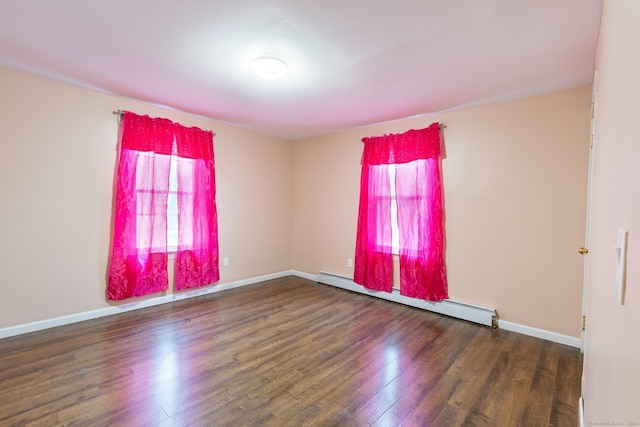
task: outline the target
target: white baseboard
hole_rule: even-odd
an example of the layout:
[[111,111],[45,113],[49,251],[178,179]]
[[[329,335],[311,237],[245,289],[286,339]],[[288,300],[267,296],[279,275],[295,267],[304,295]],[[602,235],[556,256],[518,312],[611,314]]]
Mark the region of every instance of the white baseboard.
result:
[[0,339],[75,323],[122,313],[190,298],[235,288],[265,281],[288,276],[295,275],[302,277],[304,273],[299,273],[290,270],[277,273],[270,274],[243,280],[201,288],[130,303],[107,307],[100,309],[63,316],[0,329]]
[[316,282],[317,282],[317,278],[318,276],[294,270],[293,269],[292,274],[295,276],[309,280]]
[[[573,337],[553,332],[503,320],[497,320],[498,328],[517,333],[577,348],[581,348],[580,338]],[[400,296],[393,293],[379,292],[372,292],[359,285],[352,284],[351,280],[340,276],[336,276],[335,283],[328,283],[329,285],[336,286],[346,289],[404,304],[412,305],[412,306],[438,312],[434,309],[434,305],[422,300],[423,304],[420,303],[421,300],[417,300]],[[316,281],[318,276],[314,276],[310,274],[294,271],[294,275]],[[463,310],[464,316],[459,316],[459,313],[455,312],[453,317],[458,317],[478,323],[483,323],[482,321],[478,321],[474,318],[468,319],[464,317],[468,314]],[[451,315],[451,314],[440,311],[441,314]],[[454,309],[457,310],[464,307],[459,307]],[[415,301],[420,301],[415,305]]]
[[532,327],[502,320],[498,320],[498,327],[510,331],[515,332],[534,337],[578,348],[582,347],[580,338],[573,337],[553,332]]
[[318,276],[318,282],[375,297],[442,314],[488,326],[492,326],[495,315],[495,310],[488,308],[456,301],[450,300],[446,300],[438,302],[434,302],[403,296],[396,288],[391,292],[372,291],[357,284],[350,278],[336,275],[324,272],[320,272]]

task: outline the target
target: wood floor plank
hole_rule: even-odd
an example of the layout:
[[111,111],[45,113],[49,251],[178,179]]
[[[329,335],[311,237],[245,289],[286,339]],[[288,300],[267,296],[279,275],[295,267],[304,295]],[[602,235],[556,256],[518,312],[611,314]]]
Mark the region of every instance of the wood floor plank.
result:
[[486,381],[497,361],[499,354],[496,350],[503,340],[492,330],[485,328],[478,328],[466,347],[460,353],[429,394],[424,397],[405,422],[406,425],[419,425],[426,419],[433,420],[433,425],[462,425],[468,414],[470,407],[469,403],[477,401],[482,395]]
[[496,330],[294,277],[288,277],[104,318],[0,340],[0,424],[4,427],[77,425],[98,426],[333,426],[575,426],[582,358],[576,349],[505,331]]
[[544,347],[540,356],[533,381],[527,400],[525,410],[520,421],[520,425],[525,426],[531,426],[550,425],[556,376],[558,365],[559,356],[556,348]]
[[574,421],[575,417],[575,401],[579,400],[580,392],[580,386],[581,368],[576,361],[576,355],[571,349],[563,348],[558,348],[559,356],[555,385],[553,402],[551,410],[550,421],[554,426],[568,425]]
[[485,384],[485,394],[480,398],[472,409],[469,416],[465,422],[471,425],[482,425],[487,421],[495,425],[517,425],[524,409],[524,401],[523,397],[528,395],[540,352],[541,340],[531,340],[524,336],[518,334],[510,333],[512,338],[503,343],[498,360]]
[[[397,374],[392,381],[382,388],[378,394],[364,406],[358,409],[360,416],[366,420],[371,420],[373,425],[402,425],[422,399],[429,395],[435,385],[454,360],[451,356],[452,353],[460,353],[467,344],[469,336],[465,333],[470,331],[464,323],[455,322],[438,337],[440,341],[437,345],[435,341],[428,343],[415,354],[409,353],[406,360],[400,357],[401,362],[395,365],[393,371]],[[431,356],[435,352],[439,352],[441,357],[435,358]]]

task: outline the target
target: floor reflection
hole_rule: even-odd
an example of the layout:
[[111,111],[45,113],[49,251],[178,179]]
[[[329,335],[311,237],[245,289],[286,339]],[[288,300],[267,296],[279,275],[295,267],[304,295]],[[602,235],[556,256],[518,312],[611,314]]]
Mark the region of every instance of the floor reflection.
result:
[[389,387],[388,385],[400,375],[400,361],[398,348],[395,345],[385,346],[384,352],[385,364],[383,371],[385,386],[382,391],[386,400],[392,402],[400,398],[398,387]]

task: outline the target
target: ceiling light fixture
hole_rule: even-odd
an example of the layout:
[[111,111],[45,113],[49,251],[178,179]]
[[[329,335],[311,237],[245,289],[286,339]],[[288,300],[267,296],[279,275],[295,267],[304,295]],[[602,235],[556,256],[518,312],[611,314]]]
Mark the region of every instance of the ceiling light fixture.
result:
[[282,60],[276,57],[270,56],[261,56],[254,59],[252,63],[252,67],[255,73],[260,77],[266,80],[277,80],[283,77],[287,73],[288,69],[287,64]]

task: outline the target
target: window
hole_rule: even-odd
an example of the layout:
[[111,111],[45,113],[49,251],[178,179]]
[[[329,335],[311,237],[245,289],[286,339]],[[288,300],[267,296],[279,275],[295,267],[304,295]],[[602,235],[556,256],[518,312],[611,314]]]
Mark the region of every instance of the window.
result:
[[215,175],[213,149],[213,132],[192,127],[188,128],[167,119],[140,116],[124,111],[121,118],[121,136],[116,178],[116,187],[111,256],[109,266],[107,293],[109,299],[116,300],[168,290],[168,253],[175,250],[175,288],[179,290],[209,285],[219,280],[217,212],[215,198]]
[[[136,167],[137,216],[136,227],[136,246],[140,249],[150,249],[155,252],[164,250],[164,245],[152,245],[152,241],[157,241],[162,239],[153,238],[148,227],[143,225],[152,222],[166,222],[166,249],[171,252],[177,251],[178,247],[179,201],[178,188],[178,163],[180,163],[181,171],[192,176],[193,160],[169,155],[157,154],[149,152],[139,152]],[[155,189],[146,177],[147,165],[153,161],[162,164],[169,163],[169,184],[166,202],[162,196],[163,191]],[[180,247],[185,250],[193,247],[193,231],[185,226],[182,231],[183,237]],[[193,191],[189,188],[182,188],[179,196],[188,201],[193,199]],[[159,225],[151,231],[162,233],[163,227]],[[151,202],[145,199],[157,196],[162,198]],[[182,214],[188,216],[188,210]],[[153,215],[159,217],[150,220]],[[166,208],[166,221],[164,214]]]
[[[381,195],[377,196],[381,201],[386,200],[390,205],[389,219],[391,231],[391,253],[395,255],[399,254],[401,249],[399,220],[398,215],[398,205],[408,206],[412,209],[418,209],[420,198],[413,187],[406,188],[406,185],[398,196],[397,194],[399,183],[396,182],[396,170],[404,171],[410,173],[412,168],[419,167],[426,167],[423,160],[415,160],[417,161],[401,164],[378,165],[376,168],[380,168],[387,177],[388,175],[389,185],[388,196]],[[418,250],[418,244],[417,239],[403,239],[402,246],[407,252],[414,252]],[[376,240],[377,244],[381,249],[390,247],[384,243],[384,232],[376,233]]]
[[392,292],[394,269],[393,256],[397,255],[399,259],[400,293],[406,296],[434,301],[438,301],[448,297],[444,255],[444,229],[440,167],[440,133],[439,124],[435,123],[425,129],[408,131],[402,134],[395,134],[363,139],[364,147],[362,159],[361,183],[355,258],[354,281],[370,289]]

